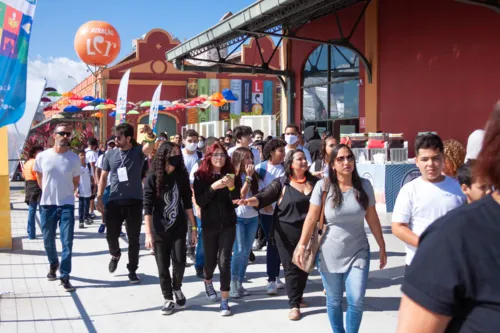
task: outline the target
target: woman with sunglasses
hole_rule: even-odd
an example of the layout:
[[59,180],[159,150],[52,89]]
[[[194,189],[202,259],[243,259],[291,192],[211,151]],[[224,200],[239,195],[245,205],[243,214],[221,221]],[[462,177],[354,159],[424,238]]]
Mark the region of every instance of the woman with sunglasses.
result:
[[[188,231],[186,220],[190,222],[193,243],[196,243],[197,232],[195,220],[192,209],[192,194],[189,183],[189,176],[185,167],[179,146],[170,142],[164,142],[157,150],[150,170],[144,185],[144,211],[146,231],[146,247],[153,249],[158,269],[160,280],[160,285],[165,301],[162,313],[168,315],[172,314],[176,305],[180,308],[185,307],[186,299],[181,290],[182,281],[184,276],[186,257],[186,236]],[[171,260],[173,265],[172,278],[169,269]]]
[[[363,304],[370,264],[370,249],[364,226],[365,218],[379,247],[380,269],[385,267],[387,258],[383,236],[379,219],[375,207],[374,191],[369,181],[359,176],[356,168],[355,159],[352,151],[347,145],[341,144],[333,148],[329,165],[329,176],[321,180],[316,184],[311,199],[309,209],[295,255],[296,262],[302,265],[305,248],[311,238],[316,222],[319,220],[323,204],[327,229],[322,242],[318,258],[319,268],[327,298],[327,312],[332,329],[334,333],[344,333],[342,302],[344,287],[348,304],[347,311],[347,333],[358,333],[363,313]],[[328,191],[325,203],[321,202],[323,191]]]
[[[257,210],[252,207],[240,206],[236,208],[237,221],[236,230],[236,238],[234,243],[232,260],[231,261],[231,271],[232,277],[230,295],[233,298],[238,298],[250,295],[250,292],[243,287],[243,282],[248,264],[248,260],[259,224],[259,215]],[[253,153],[249,148],[243,147],[239,147],[233,153],[231,159],[235,172],[235,185],[241,188],[240,195],[241,198],[248,198],[258,193],[259,185],[253,162]]]
[[320,158],[313,162],[309,170],[313,176],[315,176],[321,179],[325,177],[328,177],[328,173],[330,157],[332,151],[337,144],[336,138],[332,136],[327,136],[322,142],[320,153]]
[[217,302],[217,294],[213,286],[212,280],[214,271],[218,263],[220,272],[221,300],[220,312],[222,316],[228,316],[232,314],[228,302],[231,279],[230,261],[236,233],[236,222],[237,218],[234,205],[232,200],[239,199],[241,188],[235,185],[234,176],[234,169],[224,147],[218,141],[207,148],[205,156],[194,176],[193,188],[195,195],[195,201],[201,210],[202,236],[205,260],[204,269],[204,280],[206,295],[213,302]]
[[237,204],[263,208],[276,202],[274,228],[271,228],[271,235],[274,234],[278,251],[284,267],[287,293],[289,300],[290,311],[288,318],[295,321],[301,319],[300,307],[305,305],[302,300],[308,274],[292,263],[292,255],[301,235],[304,220],[309,208],[309,202],[314,186],[318,179],[310,174],[306,157],[302,149],[288,151],[285,161],[285,176],[276,179],[261,192],[252,198],[239,200]]

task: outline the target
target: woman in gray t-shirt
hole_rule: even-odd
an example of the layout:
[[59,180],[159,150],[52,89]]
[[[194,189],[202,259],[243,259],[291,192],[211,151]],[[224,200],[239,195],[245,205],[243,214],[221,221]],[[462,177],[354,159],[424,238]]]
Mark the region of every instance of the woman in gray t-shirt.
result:
[[380,248],[380,270],[385,266],[387,259],[384,240],[379,219],[375,207],[375,200],[373,188],[369,181],[359,176],[357,172],[354,155],[348,146],[342,144],[335,147],[331,154],[328,177],[320,181],[316,184],[311,197],[309,211],[304,223],[301,238],[297,246],[296,256],[297,262],[301,263],[303,258],[303,251],[312,234],[315,225],[319,218],[321,211],[323,191],[328,190],[325,205],[325,222],[327,226],[326,234],[323,238],[318,259],[320,272],[326,292],[327,300],[327,313],[334,333],[345,332],[343,322],[342,300],[344,287],[348,304],[347,313],[347,332],[353,333],[358,332],[361,322],[363,311],[363,304],[369,270],[370,252],[368,241],[364,227],[365,218]]

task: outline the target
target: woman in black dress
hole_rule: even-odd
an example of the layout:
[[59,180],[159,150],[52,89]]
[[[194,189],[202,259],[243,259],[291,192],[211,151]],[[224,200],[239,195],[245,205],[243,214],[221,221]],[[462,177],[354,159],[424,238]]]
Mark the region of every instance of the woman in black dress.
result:
[[275,209],[274,234],[278,250],[285,272],[286,286],[290,309],[289,320],[297,320],[301,319],[300,307],[305,305],[302,301],[303,293],[307,282],[308,274],[292,263],[293,253],[301,235],[303,224],[309,208],[309,202],[313,188],[318,178],[311,175],[308,169],[308,164],[304,152],[299,149],[288,152],[285,161],[285,176],[276,179],[260,193],[249,199],[243,199],[236,202],[241,205],[247,205],[262,208],[277,202]]

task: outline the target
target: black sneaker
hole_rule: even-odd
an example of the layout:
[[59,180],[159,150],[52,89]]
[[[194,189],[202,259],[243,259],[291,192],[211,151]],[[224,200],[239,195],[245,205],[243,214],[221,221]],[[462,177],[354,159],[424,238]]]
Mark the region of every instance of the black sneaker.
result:
[[204,271],[203,267],[195,267],[196,272],[196,276],[201,279],[204,279]]
[[79,222],[79,229],[84,229],[85,227],[84,222]]
[[88,225],[92,225],[94,223],[93,219],[89,218],[85,219],[85,224]]
[[109,267],[109,272],[112,273],[116,271],[118,263],[120,259],[120,257],[112,257],[109,263],[108,269]]
[[171,315],[173,312],[175,308],[175,303],[171,300],[166,300],[164,305],[162,309],[161,310],[163,315]]
[[67,292],[71,292],[75,291],[75,287],[73,287],[69,280],[69,278],[61,278],[61,282],[60,286],[63,290]]
[[48,281],[55,281],[57,279],[56,274],[56,273],[58,269],[59,265],[51,265],[48,273],[47,276]]
[[213,283],[204,281],[206,293],[206,295],[212,302],[216,302],[217,300],[217,294],[213,286]]
[[130,272],[128,275],[130,285],[131,284],[139,284],[140,282],[140,280],[135,272]]
[[184,295],[181,290],[181,289],[177,290],[173,290],[173,292],[177,306],[178,306],[181,308],[183,308],[184,307],[186,303],[186,299]]
[[94,213],[90,213],[89,216],[91,219],[96,219],[96,215]]
[[256,258],[254,253],[252,252],[254,251],[251,251],[249,257],[249,262],[251,263],[255,262]]

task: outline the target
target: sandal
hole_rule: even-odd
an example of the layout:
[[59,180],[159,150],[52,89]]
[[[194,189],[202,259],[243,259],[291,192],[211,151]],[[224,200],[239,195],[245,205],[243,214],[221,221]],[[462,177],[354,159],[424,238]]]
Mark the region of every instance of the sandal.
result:
[[289,320],[293,321],[297,321],[301,319],[301,314],[300,309],[296,308],[294,308],[290,310],[288,317]]

